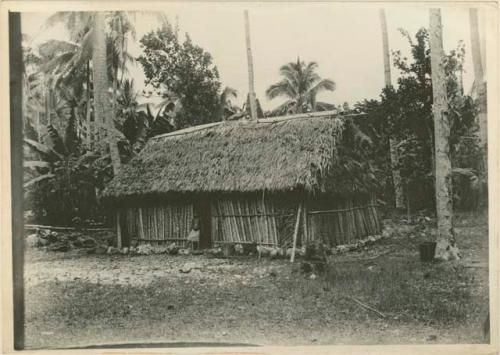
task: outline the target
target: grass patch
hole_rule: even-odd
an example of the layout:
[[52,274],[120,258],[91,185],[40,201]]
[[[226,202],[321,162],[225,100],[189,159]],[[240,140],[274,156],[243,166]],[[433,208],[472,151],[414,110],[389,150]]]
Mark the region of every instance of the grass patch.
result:
[[[425,265],[418,262],[412,262],[390,259],[368,266],[363,265],[357,266],[339,264],[329,268],[326,277],[327,282],[331,284],[333,289],[357,298],[378,310],[391,316],[396,319],[417,321],[432,324],[449,324],[466,320],[472,299],[472,294],[469,290],[473,279],[461,268],[452,268],[436,265]],[[372,316],[377,317],[373,312]]]

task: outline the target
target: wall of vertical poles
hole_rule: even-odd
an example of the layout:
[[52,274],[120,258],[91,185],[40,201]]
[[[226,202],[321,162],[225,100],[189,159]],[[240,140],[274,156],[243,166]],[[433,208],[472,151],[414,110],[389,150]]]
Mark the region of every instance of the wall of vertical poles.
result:
[[[241,244],[255,244],[267,246],[292,247],[295,233],[297,246],[313,243],[320,243],[330,246],[354,243],[353,241],[381,233],[381,225],[376,206],[374,196],[362,195],[343,197],[328,195],[305,197],[259,193],[255,194],[223,195],[213,195],[210,205],[211,231],[212,244],[236,243]],[[143,243],[158,245],[175,242],[179,245],[184,245],[191,228],[193,219],[197,213],[195,205],[190,203],[143,207],[131,207],[120,210],[121,230],[131,239]]]
[[122,225],[127,235],[131,240],[135,240],[141,244],[162,245],[174,242],[179,245],[184,245],[187,241],[187,237],[191,229],[194,213],[194,206],[191,204],[174,204],[168,205],[141,207],[133,207],[120,210],[120,218],[122,221]]
[[272,196],[268,197],[254,196],[250,198],[224,198],[212,202],[212,240],[216,243],[256,243],[260,245],[288,247],[292,247],[294,234],[297,234],[297,245],[317,242],[332,246],[348,244],[371,235],[379,234],[382,228],[373,196],[365,195],[344,197],[324,196],[320,198],[288,199],[282,196]]

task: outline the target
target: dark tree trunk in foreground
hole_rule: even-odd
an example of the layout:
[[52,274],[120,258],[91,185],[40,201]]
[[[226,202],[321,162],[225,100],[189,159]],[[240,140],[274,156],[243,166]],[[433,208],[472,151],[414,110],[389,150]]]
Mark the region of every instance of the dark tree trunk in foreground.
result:
[[[397,166],[398,165],[397,142],[391,137],[389,141],[390,145],[390,158],[392,171],[396,209],[404,209],[405,205],[402,182],[400,172]],[[385,12],[382,8],[380,11],[380,18],[382,31],[383,47],[384,69],[385,83],[386,87],[392,86],[390,63],[390,59],[388,38]]]
[[452,180],[452,169],[451,165],[449,140],[450,134],[450,125],[448,113],[448,107],[446,87],[446,81],[444,69],[444,59],[441,17],[440,9],[430,9],[430,29],[429,34],[432,78],[433,98],[434,132],[435,142],[435,174],[436,206],[438,230],[438,236],[436,252],[436,258],[447,260],[458,256],[458,252],[455,246],[455,239],[453,225]]
[[107,129],[106,136],[109,148],[113,170],[115,175],[120,171],[121,165],[118,147],[116,141],[113,112],[109,101],[108,92],[109,87],[108,83],[106,63],[106,55],[105,30],[104,13],[100,12],[96,12],[94,22],[94,38],[92,58],[93,66],[94,102],[94,107],[95,121],[105,125]]

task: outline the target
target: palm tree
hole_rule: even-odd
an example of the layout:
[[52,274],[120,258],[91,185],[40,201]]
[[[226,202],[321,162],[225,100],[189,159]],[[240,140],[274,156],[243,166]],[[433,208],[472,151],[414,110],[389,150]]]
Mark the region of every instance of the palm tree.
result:
[[114,116],[107,93],[109,87],[107,73],[106,40],[104,12],[94,12],[93,31],[93,44],[92,57],[93,69],[94,91],[94,108],[96,121],[100,122],[105,124],[107,129],[107,138],[113,170],[115,175],[120,171],[121,165],[120,157],[116,140],[114,121]]
[[[85,124],[86,128],[86,142],[89,147],[92,147],[91,118],[92,103],[91,84],[91,69],[90,65],[92,54],[92,49],[93,15],[89,12],[57,12],[49,17],[46,22],[46,26],[50,27],[60,23],[64,25],[69,34],[69,38],[75,48],[69,48],[67,45],[62,47],[67,49],[53,60],[50,64],[56,68],[59,76],[63,78],[71,75],[74,69],[85,67],[86,71],[86,78],[85,82],[86,94]],[[98,125],[96,123],[95,127],[94,138],[98,137],[97,136]],[[49,65],[47,70],[51,69]]]
[[[121,164],[120,157],[116,141],[116,130],[114,126],[114,114],[110,106],[107,93],[109,86],[107,75],[106,27],[105,24],[105,13],[101,12],[58,12],[50,17],[47,21],[48,26],[63,22],[66,28],[69,32],[72,40],[80,44],[81,47],[86,49],[85,53],[91,53],[94,88],[94,112],[95,122],[102,127],[107,126],[107,141],[109,148],[114,173],[116,174],[120,169]],[[99,135],[104,136],[104,131]]]
[[282,106],[288,107],[290,112],[296,113],[300,113],[311,110],[316,112],[316,97],[319,92],[324,91],[334,91],[336,86],[335,82],[329,79],[322,79],[315,71],[319,65],[315,62],[306,63],[298,58],[296,62],[291,62],[285,65],[280,68],[280,73],[284,78],[280,81],[272,85],[266,90],[266,94],[269,99],[273,99],[280,96],[288,99]]
[[[46,87],[49,91],[50,102],[46,112],[51,112],[56,103],[64,104],[70,110],[70,114],[61,114],[55,109],[56,117],[60,118],[59,126],[73,127],[75,135],[80,139],[80,126],[85,116],[79,114],[81,107],[85,105],[88,113],[89,105],[89,98],[88,69],[83,64],[89,61],[85,58],[89,55],[84,53],[79,45],[68,42],[51,40],[39,46],[39,50],[42,63],[40,67],[40,72],[46,79]],[[84,85],[87,80],[87,98],[84,97]],[[67,120],[70,116],[75,120],[71,123]],[[89,133],[87,129],[87,137]]]
[[487,119],[486,96],[486,84],[484,72],[483,61],[481,49],[478,14],[478,8],[471,8],[469,11],[470,21],[471,43],[471,49],[474,74],[474,80],[473,87],[476,91],[477,100],[479,104],[478,120],[478,124],[479,128],[478,133],[482,148],[485,149],[487,141]]
[[[128,53],[127,46],[129,36],[133,39],[135,39],[136,33],[135,28],[132,23],[132,21],[127,13],[122,11],[117,11],[110,14],[110,24],[111,34],[110,39],[112,46],[111,50],[109,52],[112,56],[110,63],[112,67],[113,93],[113,110],[116,116],[117,100],[117,91],[119,83],[123,82],[124,73],[126,72],[126,63],[135,59]],[[119,72],[121,72],[121,78],[118,79]]]
[[245,30],[247,53],[248,72],[249,82],[249,96],[250,116],[252,120],[257,119],[257,113],[256,100],[254,86],[254,80],[253,59],[251,47],[250,30],[249,17],[248,10],[244,11],[245,26]]
[[[393,182],[394,188],[396,209],[404,209],[404,200],[403,187],[400,172],[398,166],[398,158],[397,143],[395,139],[391,137],[389,140],[390,152],[390,158],[392,169]],[[385,84],[386,88],[390,88],[392,85],[390,63],[389,45],[385,12],[382,8],[379,13],[380,16],[381,26],[382,31],[383,47],[384,70]]]

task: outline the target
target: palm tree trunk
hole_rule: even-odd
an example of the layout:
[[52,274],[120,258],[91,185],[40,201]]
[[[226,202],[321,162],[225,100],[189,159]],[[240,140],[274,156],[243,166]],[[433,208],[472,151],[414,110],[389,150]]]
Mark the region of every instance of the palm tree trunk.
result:
[[250,36],[250,30],[248,10],[244,10],[245,26],[246,43],[247,51],[248,72],[249,84],[249,90],[251,119],[256,121],[257,117],[257,109],[255,100],[254,81],[253,61],[252,54]]
[[450,133],[450,125],[448,113],[448,109],[445,74],[444,69],[444,57],[442,35],[441,14],[439,9],[430,9],[430,28],[429,35],[432,79],[433,99],[434,132],[435,140],[435,176],[436,204],[438,231],[438,237],[436,251],[436,258],[447,259],[450,257],[450,246],[455,246],[455,239],[453,225],[452,177],[452,172],[449,141]]
[[120,157],[114,131],[114,119],[112,109],[110,106],[107,92],[108,88],[108,83],[106,63],[106,53],[105,32],[104,13],[100,12],[96,12],[94,22],[94,41],[92,57],[93,65],[94,99],[95,120],[99,122],[105,122],[107,130],[107,138],[113,169],[115,176],[120,170],[121,166]]
[[474,74],[474,81],[477,92],[477,98],[479,113],[478,111],[477,119],[479,127],[479,137],[482,147],[486,147],[487,141],[487,119],[486,96],[486,86],[481,51],[478,18],[478,9],[474,8],[469,10],[471,35],[471,50],[473,62]]
[[[403,186],[400,173],[398,166],[398,162],[397,141],[392,138],[389,139],[390,153],[390,158],[393,181],[396,208],[401,210],[405,208]],[[383,48],[384,70],[385,83],[386,87],[392,87],[390,64],[389,45],[385,13],[384,9],[380,9],[380,17],[382,32]]]
[[47,126],[51,125],[51,92],[50,88],[47,88],[46,93],[46,98],[45,96],[46,101],[45,104],[47,119]]
[[391,79],[390,61],[389,48],[388,37],[385,10],[380,8],[379,12],[381,24],[382,33],[383,49],[384,70],[385,86],[392,86]]
[[91,134],[92,136],[91,117],[91,101],[90,80],[90,61],[87,61],[87,65],[86,96],[86,101],[87,99],[86,106],[86,143],[90,150],[91,148],[92,150],[92,139]]
[[482,63],[481,56],[480,41],[478,21],[478,9],[472,7],[469,11],[470,22],[471,42],[471,49],[475,79],[479,81],[483,81],[484,77],[483,65]]
[[118,71],[118,67],[116,67],[115,69],[114,67],[113,82],[113,90],[112,107],[113,117],[116,117],[117,99],[117,81]]

